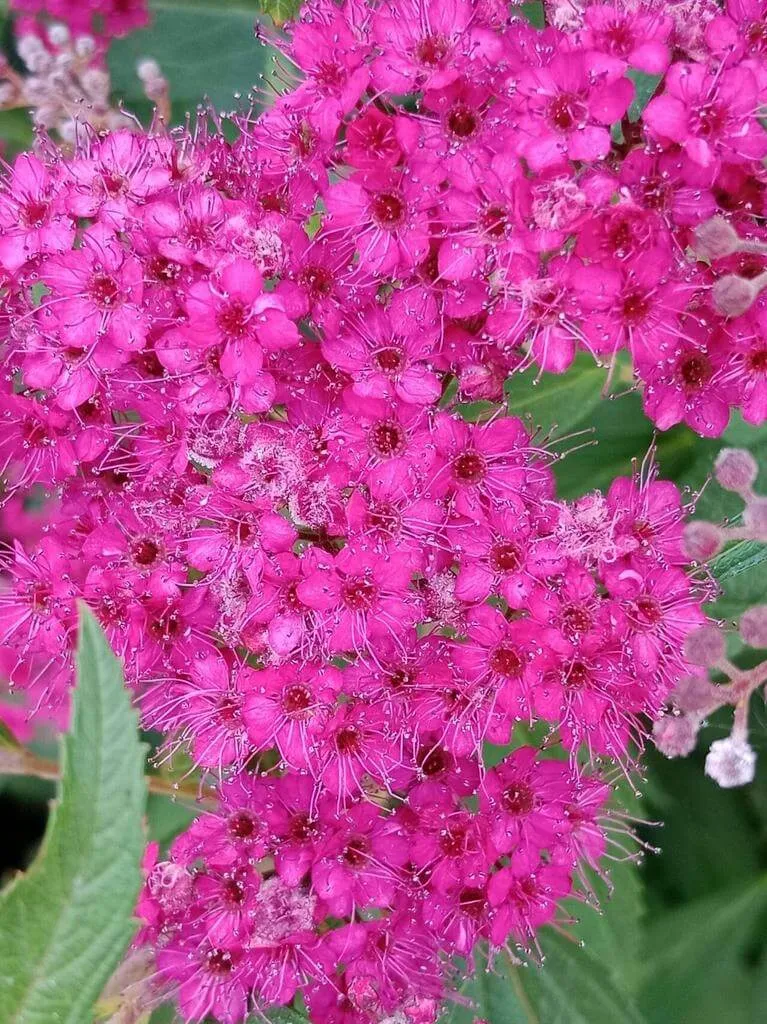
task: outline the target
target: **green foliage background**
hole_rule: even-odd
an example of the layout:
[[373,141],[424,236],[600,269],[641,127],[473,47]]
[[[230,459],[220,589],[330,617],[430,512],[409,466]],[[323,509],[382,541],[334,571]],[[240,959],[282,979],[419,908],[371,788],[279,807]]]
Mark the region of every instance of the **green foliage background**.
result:
[[[642,865],[618,861],[612,872],[616,892],[599,913],[583,905],[570,908],[578,919],[568,938],[551,932],[541,940],[546,962],[543,969],[501,963],[467,978],[462,992],[473,1007],[459,1005],[445,1014],[445,1024],[470,1024],[477,1015],[494,1024],[763,1024],[767,1016],[767,718],[762,705],[754,709],[753,737],[762,761],[755,784],[741,790],[724,792],[703,775],[703,754],[710,741],[726,733],[726,722],[713,719],[703,737],[702,751],[683,762],[669,762],[651,752],[637,794],[628,794],[627,805],[635,817],[664,825],[639,826],[645,840],[662,851],[647,857]],[[507,391],[511,411],[558,438],[557,450],[573,450],[555,467],[562,496],[572,498],[628,472],[655,442],[662,474],[695,491],[705,483],[717,451],[724,445],[746,446],[767,468],[767,429],[754,430],[735,417],[721,440],[703,441],[682,427],[656,438],[635,392],[608,399],[601,397],[606,372],[581,356],[566,376],[535,378],[535,370],[512,380]],[[115,44],[109,61],[115,89],[141,117],[149,114],[134,72],[137,58],[154,56],[168,78],[177,120],[208,98],[224,111],[237,105],[233,95],[261,94],[273,69],[271,53],[253,41],[253,28],[260,6],[250,0],[153,0],[154,25]],[[714,565],[723,589],[714,613],[731,620],[753,602],[767,600],[767,546],[735,544]],[[19,968],[9,948],[9,906],[23,889],[19,883],[0,902],[0,1020],[38,1024],[90,1022],[93,1014],[79,1010],[68,1016],[12,1015],[9,975]],[[48,877],[47,901],[58,891],[71,924],[71,941],[111,962],[102,927],[88,915],[74,914],[61,883],[45,867],[37,869],[36,884]],[[192,818],[187,806],[153,795],[147,804],[147,832],[164,847]],[[740,515],[737,500],[713,486],[706,489],[697,505],[701,516],[715,520]],[[24,113],[0,113],[0,136],[10,154],[30,144],[31,136]],[[127,743],[120,754],[104,750],[104,785],[117,785],[138,750]],[[114,943],[125,945],[130,932],[128,888],[116,887]],[[3,777],[0,785],[36,800],[50,795],[45,784]],[[124,825],[135,868],[140,797],[134,793],[132,822]],[[83,697],[98,703],[115,684],[91,675]],[[94,819],[92,856],[116,835]],[[636,116],[658,83],[638,75]],[[82,722],[67,747],[70,767],[82,757]],[[277,20],[290,16],[291,0],[266,0]],[[82,777],[64,788],[64,802],[83,800]],[[43,855],[51,860],[55,831],[72,811],[61,810]],[[540,3],[521,5],[530,21],[540,20]],[[125,703],[122,728],[135,738],[135,726]],[[34,970],[35,950],[26,951],[25,978]],[[152,1024],[173,1019],[167,1008],[155,1013]],[[767,493],[767,472],[758,482]]]

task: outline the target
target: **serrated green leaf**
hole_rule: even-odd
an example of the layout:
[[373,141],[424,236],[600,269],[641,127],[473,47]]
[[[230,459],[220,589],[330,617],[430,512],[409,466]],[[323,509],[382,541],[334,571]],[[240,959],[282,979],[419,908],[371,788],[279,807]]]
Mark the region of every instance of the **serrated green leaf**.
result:
[[280,26],[295,18],[301,7],[301,0],[261,0],[260,7],[264,14],[270,17],[276,26]]
[[131,916],[140,885],[140,863],[144,842],[142,819],[146,795],[143,749],[137,737],[137,718],[123,684],[121,669],[93,616],[82,607],[77,661],[77,686],[73,696],[73,725],[62,743],[60,790],[39,855],[29,870],[0,893],[0,1003],[3,1024],[85,1024],[97,997],[130,940],[134,927]]
[[616,985],[600,961],[575,941],[549,929],[541,938],[545,959],[543,966],[514,967],[500,956],[492,972],[481,970],[460,991],[470,1005],[457,1005],[450,1008],[443,1017],[444,1024],[471,1024],[478,1017],[483,1017],[494,1024],[643,1024],[643,1018],[629,996]]

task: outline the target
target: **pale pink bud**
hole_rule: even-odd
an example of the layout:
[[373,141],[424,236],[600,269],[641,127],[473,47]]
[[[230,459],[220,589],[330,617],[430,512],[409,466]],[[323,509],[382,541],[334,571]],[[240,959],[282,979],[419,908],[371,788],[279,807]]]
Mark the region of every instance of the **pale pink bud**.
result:
[[743,522],[748,531],[751,539],[763,542],[767,542],[767,498],[752,498],[746,505],[743,515]]
[[718,279],[712,288],[712,300],[715,308],[722,315],[729,318],[736,318],[744,314],[752,305],[767,284],[767,274],[760,274],[757,278],[749,279],[733,274],[728,274]]
[[696,745],[699,723],[697,719],[686,715],[666,715],[653,724],[653,739],[658,750],[668,758],[673,758],[686,756],[692,752]]
[[713,666],[722,660],[725,655],[725,637],[721,629],[713,623],[709,623],[700,627],[686,637],[684,648],[684,652],[687,659],[694,664],[707,667]]
[[701,674],[682,678],[678,683],[672,695],[673,702],[678,709],[683,712],[699,714],[706,714],[719,703],[719,696],[717,692],[717,687]]
[[739,627],[739,634],[742,640],[750,647],[767,649],[767,605],[759,605],[746,610],[740,618]]
[[714,524],[704,521],[694,521],[685,526],[683,536],[683,543],[686,555],[693,561],[706,561],[719,551],[723,543],[723,535],[721,529]]
[[749,492],[757,477],[758,467],[753,455],[747,449],[726,448],[721,451],[717,457],[714,466],[714,471],[717,481],[722,488],[742,494]]
[[713,742],[705,761],[705,773],[723,788],[732,788],[750,783],[754,779],[756,760],[756,754],[746,739],[730,736]]
[[699,225],[695,231],[694,240],[694,250],[697,256],[704,259],[711,260],[719,259],[741,250],[742,245],[740,237],[730,223],[722,217],[716,216]]

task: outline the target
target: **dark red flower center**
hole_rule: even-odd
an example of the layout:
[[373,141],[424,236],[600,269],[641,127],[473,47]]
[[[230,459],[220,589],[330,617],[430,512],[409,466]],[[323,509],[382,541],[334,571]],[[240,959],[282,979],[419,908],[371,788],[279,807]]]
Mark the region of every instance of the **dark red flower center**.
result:
[[229,878],[224,881],[223,888],[223,896],[225,901],[236,906],[244,902],[246,895],[246,890],[243,883],[233,878]]
[[395,690],[412,685],[416,677],[416,673],[404,668],[392,671],[388,676],[388,683],[391,688]]
[[520,549],[514,544],[510,542],[498,543],[491,549],[490,558],[490,563],[493,569],[497,572],[514,572],[518,570],[522,562]]
[[256,823],[253,817],[247,811],[239,811],[232,814],[228,820],[228,830],[231,836],[237,839],[249,839],[256,831]]
[[401,369],[403,362],[403,354],[401,350],[395,347],[389,347],[381,349],[375,353],[374,359],[379,368],[386,373],[395,373]]
[[304,842],[312,838],[317,832],[316,826],[306,812],[297,812],[291,819],[287,834],[288,839],[294,842]]
[[346,607],[353,611],[367,611],[372,607],[376,599],[378,592],[377,588],[371,580],[363,577],[347,579],[342,588],[342,598]]
[[715,101],[711,101],[698,108],[694,113],[691,119],[691,125],[695,133],[705,138],[716,138],[722,135],[727,127],[729,116],[726,106]]
[[38,420],[26,419],[22,426],[22,433],[26,447],[40,447],[53,440],[45,423]]
[[753,373],[762,374],[767,374],[767,348],[750,352],[746,358],[746,365],[748,370]]
[[638,597],[634,603],[636,611],[637,617],[641,623],[648,626],[652,626],[657,624],[663,619],[663,611],[659,602],[652,595],[645,594]]
[[467,835],[465,826],[460,824],[453,824],[448,827],[441,833],[439,841],[439,846],[446,856],[459,857],[465,852]]
[[160,547],[156,542],[149,538],[141,538],[134,542],[131,549],[131,554],[134,562],[138,565],[145,567],[152,565],[158,557],[160,552]]
[[510,644],[506,643],[502,643],[491,652],[489,660],[489,665],[492,671],[505,677],[512,678],[520,675],[523,665],[523,661],[516,649]]
[[404,450],[406,437],[404,430],[395,420],[385,420],[374,424],[369,433],[369,443],[374,453],[384,458],[398,454]]
[[33,228],[39,227],[43,225],[46,219],[50,205],[42,199],[30,200],[19,208],[19,219],[22,224],[28,227]]
[[418,759],[419,764],[422,774],[428,777],[434,777],[442,775],[448,772],[453,768],[454,760],[450,752],[441,747],[433,747],[420,753]]
[[216,315],[216,322],[221,333],[229,337],[236,338],[242,337],[248,333],[248,310],[240,300],[233,299],[222,304]]
[[121,295],[119,283],[114,278],[107,275],[95,275],[91,282],[90,289],[90,295],[95,304],[102,308],[107,309],[112,308],[117,305]]
[[713,375],[713,367],[710,360],[706,354],[701,352],[694,352],[683,357],[678,366],[678,374],[685,386],[689,389],[694,390],[705,386],[711,379]]
[[608,46],[609,52],[617,56],[624,57],[628,55],[635,46],[635,39],[633,29],[624,21],[616,21],[607,28],[604,33],[604,39]]
[[574,661],[566,668],[563,681],[567,687],[578,688],[583,686],[589,682],[589,672],[587,666],[578,661]]
[[207,953],[205,959],[205,967],[208,972],[217,975],[225,975],[230,973],[234,968],[234,958],[230,952],[222,949],[213,948]]
[[622,306],[622,314],[625,321],[631,323],[636,323],[642,321],[647,315],[650,309],[650,303],[646,295],[638,292],[627,294],[623,299]]
[[484,914],[486,905],[486,898],[485,894],[482,890],[475,888],[464,888],[459,895],[459,905],[462,912],[469,917],[476,920],[481,920]]
[[371,198],[370,205],[371,214],[374,221],[380,226],[387,229],[392,229],[401,224],[404,218],[406,206],[403,197],[396,191],[384,191],[376,194]]
[[241,705],[239,699],[232,695],[228,695],[220,700],[216,710],[216,717],[219,723],[232,731],[239,730],[241,723]]
[[350,867],[357,868],[362,867],[368,861],[369,845],[368,840],[363,836],[355,836],[350,839],[345,847],[342,855],[344,860]]
[[359,729],[353,725],[345,725],[336,732],[335,740],[338,751],[342,754],[348,755],[358,753],[362,745],[362,735]]
[[483,456],[476,452],[468,451],[460,454],[453,460],[452,467],[455,478],[462,483],[471,485],[479,483],[485,477],[487,470],[487,465]]
[[309,265],[302,269],[298,276],[299,283],[309,294],[314,301],[328,296],[332,293],[334,278],[330,271],[325,266]]
[[521,781],[517,781],[505,788],[501,797],[502,806],[510,815],[519,816],[529,814],[533,809],[535,802],[535,794],[529,785]]
[[569,634],[581,634],[586,632],[591,628],[592,620],[591,615],[587,609],[579,605],[566,605],[562,611],[562,621],[564,630]]
[[369,508],[367,514],[367,522],[370,529],[387,537],[392,537],[397,533],[400,525],[400,517],[398,511],[392,506],[386,503],[372,503]]
[[306,686],[299,684],[293,684],[286,689],[283,695],[282,705],[284,710],[287,715],[296,716],[300,716],[310,708],[312,704],[312,695],[310,690]]
[[479,118],[476,112],[466,104],[456,103],[447,114],[446,121],[448,129],[452,135],[459,139],[467,139],[475,134],[479,125]]
[[413,50],[413,55],[419,63],[428,67],[436,67],[443,62],[449,51],[449,41],[445,36],[437,34],[428,34],[420,39]]
[[554,127],[561,131],[568,131],[575,127],[581,121],[585,120],[585,108],[583,103],[575,96],[562,92],[551,101],[548,111],[549,120]]
[[507,211],[502,205],[488,205],[482,212],[480,219],[480,227],[484,234],[493,239],[500,239],[506,236],[508,224],[508,216]]

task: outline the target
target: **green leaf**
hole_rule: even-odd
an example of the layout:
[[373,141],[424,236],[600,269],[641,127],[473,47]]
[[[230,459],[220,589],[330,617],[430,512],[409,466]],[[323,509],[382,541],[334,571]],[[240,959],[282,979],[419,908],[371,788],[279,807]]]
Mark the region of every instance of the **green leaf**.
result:
[[196,812],[186,804],[158,794],[150,794],[147,805],[147,820],[148,838],[159,843],[161,848],[165,850],[176,836],[189,827],[196,816]]
[[273,51],[254,40],[254,29],[259,11],[258,4],[242,0],[237,4],[199,4],[157,0],[152,5],[152,24],[148,27],[115,41],[110,49],[109,63],[114,91],[124,102],[127,109],[146,119],[151,109],[136,73],[137,62],[145,57],[156,60],[168,82],[175,121],[180,122],[187,112],[192,112],[208,98],[218,109],[228,111],[238,106],[237,93],[244,99],[270,67]]
[[635,84],[635,93],[634,98],[628,109],[628,116],[631,121],[637,121],[646,106],[656,91],[663,77],[657,74],[649,74],[633,69],[629,69],[626,74]]
[[747,958],[749,943],[761,931],[760,922],[767,908],[767,877],[762,876],[656,917],[647,933],[644,962],[645,972],[641,1003],[649,1024],[718,1024],[722,1022],[736,1024],[750,1020],[750,986],[755,977]]
[[526,0],[526,2],[515,4],[512,8],[512,14],[519,14],[534,27],[541,29],[545,28],[545,11],[543,3],[539,0]]
[[588,355],[580,354],[565,374],[559,375],[542,373],[534,367],[521,374],[512,375],[506,382],[509,412],[526,420],[536,427],[541,427],[546,432],[556,427],[559,435],[588,420],[591,411],[602,401],[602,390],[606,375],[605,370],[596,365]]
[[747,788],[725,791],[704,774],[703,765],[705,751],[711,740],[725,735],[731,721],[730,713],[725,716],[724,729],[715,730],[713,726],[698,750],[690,758],[670,760],[653,751],[648,751],[646,762],[649,774],[649,783],[646,790],[647,809],[644,816],[663,822],[663,827],[650,829],[645,833],[649,841],[661,847],[661,854],[646,859],[645,879],[656,909],[659,904],[702,899],[733,884],[747,885],[761,869],[760,835],[754,821]]
[[472,1024],[478,1015],[495,1024],[643,1024],[643,1019],[630,997],[617,987],[599,960],[573,940],[550,930],[541,940],[546,962],[541,966],[514,967],[500,955],[492,971],[481,970],[461,989],[461,996],[470,1001],[468,1006],[453,1006],[444,1017],[444,1024]]
[[141,882],[140,863],[144,842],[142,820],[146,791],[143,773],[144,754],[137,736],[137,718],[123,684],[121,669],[92,615],[82,606],[77,663],[77,686],[73,696],[73,726],[62,742],[62,782],[40,853],[30,869],[0,893],[0,1002],[3,1024],[82,1024],[89,1019],[89,1012],[135,930],[131,916]]
[[295,18],[301,7],[301,0],[261,0],[260,6],[263,13],[270,17],[276,26],[282,26],[286,22]]

